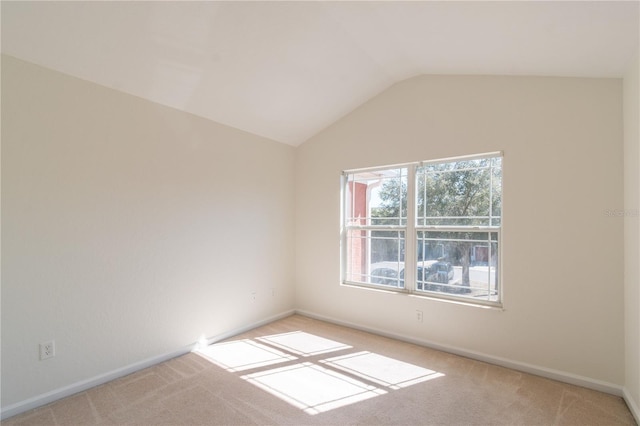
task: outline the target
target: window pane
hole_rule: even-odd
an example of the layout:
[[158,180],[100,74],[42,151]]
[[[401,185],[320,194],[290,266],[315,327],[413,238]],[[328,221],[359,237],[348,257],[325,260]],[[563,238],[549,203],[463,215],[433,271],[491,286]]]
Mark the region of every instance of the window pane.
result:
[[404,231],[351,230],[347,230],[347,264],[346,281],[392,286],[402,288],[404,287],[404,253],[405,235]]
[[372,225],[385,226],[406,224],[407,194],[407,168],[400,168],[349,174],[347,184],[347,225]]
[[475,231],[463,232],[449,232],[417,231],[417,254],[416,287],[418,291],[434,292],[471,298],[476,300],[493,301],[499,301],[497,280],[498,260],[498,232]]
[[492,158],[492,167],[491,171],[492,175],[492,195],[491,193],[492,205],[491,226],[501,226],[501,213],[502,191],[502,157]]
[[501,168],[501,158],[497,157],[423,165],[417,168],[416,181],[417,222],[419,226],[500,226],[502,177]]

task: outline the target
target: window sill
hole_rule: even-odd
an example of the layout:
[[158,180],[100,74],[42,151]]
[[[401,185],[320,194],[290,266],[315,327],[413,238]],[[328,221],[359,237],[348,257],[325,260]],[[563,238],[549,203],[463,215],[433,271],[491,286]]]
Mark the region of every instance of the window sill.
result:
[[405,296],[420,299],[471,307],[497,311],[506,311],[502,303],[490,302],[479,302],[469,301],[451,297],[442,296],[440,297],[429,294],[414,293],[404,289],[388,289],[348,282],[344,282],[340,284],[345,287],[354,288],[360,290],[367,290],[380,293]]

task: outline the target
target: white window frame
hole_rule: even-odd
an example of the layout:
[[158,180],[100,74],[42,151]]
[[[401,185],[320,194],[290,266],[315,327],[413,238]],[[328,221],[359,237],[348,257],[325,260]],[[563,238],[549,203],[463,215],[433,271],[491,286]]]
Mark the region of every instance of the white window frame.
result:
[[[349,209],[348,200],[348,175],[354,173],[354,171],[346,171],[342,173],[342,191],[341,226],[342,230],[341,245],[341,275],[343,284],[347,284],[356,285],[364,287],[391,289],[398,292],[404,292],[407,288],[384,286],[357,281],[346,281],[348,259],[347,256],[348,230],[355,230],[364,231],[369,233],[367,239],[369,247],[370,245],[370,233],[376,231],[403,232],[405,244],[405,253],[408,249],[407,245],[411,238],[408,238],[407,229],[408,220],[412,220],[409,200],[410,194],[407,192],[407,215],[404,219],[404,225],[401,224],[403,217],[401,214],[398,219],[400,223],[395,225],[376,225],[372,224],[358,225],[351,225],[347,224],[348,213]],[[375,172],[405,169],[409,172],[407,164],[395,165],[375,168],[359,169],[355,173],[363,174],[369,172],[375,173]],[[407,184],[412,177],[407,174]],[[406,276],[404,280],[405,286],[407,281]]]
[[[494,216],[490,213],[488,226],[419,225],[417,218],[417,201],[416,190],[418,186],[417,177],[417,168],[426,165],[500,157],[502,170],[504,163],[504,157],[502,152],[492,152],[467,156],[454,157],[371,168],[344,170],[342,174],[341,185],[341,283],[345,285],[376,289],[397,293],[404,293],[429,298],[457,301],[474,305],[498,307],[502,307],[503,300],[502,267],[502,233],[503,213],[502,202],[500,216]],[[497,263],[494,270],[497,291],[496,300],[475,299],[471,297],[418,289],[416,273],[418,268],[417,248],[418,231],[488,233],[488,247],[490,257],[492,241],[497,244]],[[407,168],[407,202],[406,221],[405,225],[389,226],[363,225],[351,225],[347,223],[349,218],[348,189],[349,175],[370,172],[377,172],[401,168]],[[347,235],[350,230],[399,230],[404,232],[404,265],[415,265],[404,269],[404,287],[400,288],[379,284],[347,280],[347,266],[350,260],[347,255]],[[493,224],[493,217],[500,217],[499,225]],[[491,233],[496,233],[496,240],[491,240]]]

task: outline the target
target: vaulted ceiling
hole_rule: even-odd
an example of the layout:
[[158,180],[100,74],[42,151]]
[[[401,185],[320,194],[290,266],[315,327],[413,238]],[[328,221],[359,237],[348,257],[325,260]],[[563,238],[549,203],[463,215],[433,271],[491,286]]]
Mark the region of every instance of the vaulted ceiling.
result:
[[639,2],[633,1],[433,2],[179,2],[2,2],[2,53],[291,145],[298,145],[396,82],[421,74],[478,74],[601,77],[621,77],[639,42]]

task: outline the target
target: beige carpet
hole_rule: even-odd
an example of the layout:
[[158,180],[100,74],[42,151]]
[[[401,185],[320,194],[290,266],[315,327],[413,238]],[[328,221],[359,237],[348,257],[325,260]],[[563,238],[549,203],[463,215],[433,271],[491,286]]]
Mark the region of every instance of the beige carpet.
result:
[[430,425],[635,425],[634,419],[621,398],[398,341],[393,340],[295,315],[183,356],[4,421],[3,425],[246,425]]

